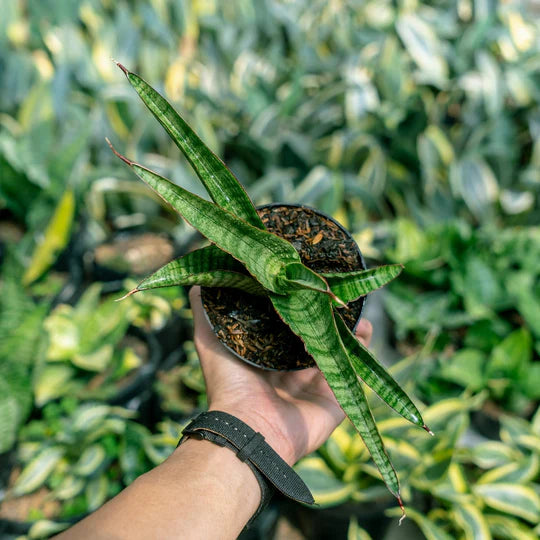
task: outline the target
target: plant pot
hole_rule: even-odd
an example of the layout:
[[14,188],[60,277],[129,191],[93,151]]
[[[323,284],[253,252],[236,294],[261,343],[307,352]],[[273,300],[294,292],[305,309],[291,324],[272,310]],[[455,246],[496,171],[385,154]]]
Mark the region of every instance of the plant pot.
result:
[[[302,342],[278,316],[268,298],[255,296],[236,289],[202,287],[201,295],[204,308],[210,324],[221,343],[237,357],[250,364],[264,369],[289,371],[307,368],[315,365],[313,358],[307,353]],[[348,272],[366,268],[362,255],[352,236],[338,223],[330,217],[309,207],[277,203],[260,207],[258,213],[269,231],[288,240],[297,250],[303,263],[316,272]],[[347,309],[338,308],[348,326],[353,331],[360,318],[364,302],[364,297],[348,304]]]

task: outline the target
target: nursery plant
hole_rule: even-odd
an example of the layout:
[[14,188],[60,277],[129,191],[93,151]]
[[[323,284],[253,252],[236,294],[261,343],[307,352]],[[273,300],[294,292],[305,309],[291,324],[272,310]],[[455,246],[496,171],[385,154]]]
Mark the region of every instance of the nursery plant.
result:
[[[398,478],[388,456],[367,402],[360,379],[370,387],[392,408],[412,423],[430,432],[417,408],[405,392],[373,355],[355,337],[342,318],[349,304],[395,278],[401,271],[400,264],[342,272],[319,273],[306,266],[292,243],[267,230],[259,214],[240,183],[223,163],[202,141],[166,100],[140,77],[118,64],[145,104],[169,134],[191,164],[205,187],[213,202],[200,198],[149,169],[120,154],[107,139],[114,153],[186,220],[211,242],[209,246],[199,249],[169,263],[143,281],[126,296],[149,289],[174,285],[201,285],[206,287],[237,288],[256,296],[267,298],[279,316],[300,339],[322,372],[341,406],[365,442],[388,488],[402,506]],[[319,232],[310,242],[317,245],[324,233]]]
[[[162,420],[153,434],[144,426],[133,420],[137,413],[122,407],[106,405],[100,402],[80,402],[70,397],[44,405],[39,416],[26,424],[19,432],[16,461],[7,489],[2,493],[2,507],[0,519],[26,524],[29,528],[42,520],[53,520],[56,524],[56,531],[60,529],[60,522],[73,521],[96,509],[139,476],[164,460],[174,449],[177,443],[177,434],[182,426],[170,420]],[[46,524],[40,523],[39,530]]]

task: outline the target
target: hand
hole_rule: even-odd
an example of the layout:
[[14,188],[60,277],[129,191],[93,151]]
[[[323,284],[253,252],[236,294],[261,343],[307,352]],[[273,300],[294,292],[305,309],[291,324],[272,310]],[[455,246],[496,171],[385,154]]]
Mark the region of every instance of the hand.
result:
[[[195,330],[194,340],[206,382],[209,410],[220,410],[238,417],[256,431],[261,432],[270,446],[290,465],[322,445],[345,416],[319,369],[315,367],[293,372],[271,372],[253,367],[235,357],[220,343],[207,322],[202,306],[199,287],[193,287],[190,292],[190,300],[193,311]],[[365,346],[369,345],[372,333],[371,323],[363,318],[358,325],[356,335]]]

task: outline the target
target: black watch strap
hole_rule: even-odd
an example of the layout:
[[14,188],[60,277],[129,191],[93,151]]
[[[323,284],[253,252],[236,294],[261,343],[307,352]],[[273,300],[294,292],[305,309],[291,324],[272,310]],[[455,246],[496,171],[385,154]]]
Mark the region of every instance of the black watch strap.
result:
[[296,501],[308,504],[313,504],[314,500],[309,488],[289,465],[265,442],[264,437],[236,417],[220,411],[208,411],[200,414],[184,428],[182,440],[187,436],[194,435],[233,449],[241,460],[246,462],[255,472],[255,468],[276,489],[286,496]]

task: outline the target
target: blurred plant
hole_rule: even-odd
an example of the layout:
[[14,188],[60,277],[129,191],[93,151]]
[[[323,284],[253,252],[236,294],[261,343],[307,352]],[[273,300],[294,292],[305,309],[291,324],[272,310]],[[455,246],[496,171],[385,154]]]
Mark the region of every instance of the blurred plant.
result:
[[401,219],[394,225],[392,249],[387,249],[388,258],[406,261],[404,279],[391,285],[384,299],[387,311],[396,324],[396,336],[411,346],[420,347],[426,340],[433,343],[432,352],[419,369],[419,387],[422,397],[433,403],[441,397],[458,394],[465,387],[475,392],[485,388],[500,406],[527,416],[533,412],[540,397],[540,329],[537,324],[540,305],[540,229],[534,227],[500,230],[487,227],[473,230],[461,220],[420,230],[412,221]]
[[0,291],[1,300],[0,305],[0,453],[7,451],[13,446],[18,429],[26,420],[32,408],[32,374],[34,363],[45,357],[46,337],[42,326],[49,306],[47,300],[38,304],[26,294],[20,283],[21,267],[12,251],[1,268]]
[[[34,379],[35,404],[39,407],[50,401],[63,396],[76,396],[82,399],[113,399],[129,385],[135,381],[137,373],[150,375],[156,368],[156,357],[159,353],[154,342],[150,343],[144,336],[162,327],[172,313],[171,305],[164,297],[171,297],[174,308],[183,305],[183,295],[177,287],[165,294],[160,292],[119,304],[110,297],[102,299],[102,286],[98,282],[88,287],[75,306],[60,304],[45,319],[44,326],[48,333],[48,347],[44,359],[36,364]],[[129,326],[138,327],[144,331],[140,335],[131,331]]]
[[46,516],[40,508],[33,508],[27,516],[16,516],[21,520],[51,519],[58,520],[81,516],[96,509],[143,473],[162,461],[175,449],[182,426],[168,420],[161,422],[156,433],[152,434],[148,429],[132,420],[136,413],[123,408],[110,406],[99,403],[78,403],[74,398],[65,398],[58,403],[49,403],[43,408],[41,418],[33,420],[21,429],[19,436],[18,459],[21,464],[21,470],[15,472],[3,503],[1,516],[5,518],[18,513],[18,499],[26,496],[41,488],[43,499],[35,502],[58,501],[56,505],[49,505],[49,512]]
[[192,341],[185,341],[184,346],[186,361],[167,370],[158,370],[156,376],[155,389],[161,400],[161,407],[166,415],[192,415],[197,408],[206,409],[206,388],[197,352]]
[[[415,521],[427,539],[444,540],[461,537],[466,539],[491,538],[532,540],[539,533],[540,501],[538,486],[540,479],[540,408],[530,422],[506,415],[501,420],[500,440],[485,440],[481,442],[468,430],[471,412],[478,409],[486,397],[485,393],[474,396],[464,394],[458,397],[442,400],[424,410],[424,418],[435,426],[436,439],[419,438],[402,419],[388,416],[383,407],[374,407],[374,413],[392,461],[403,471],[402,490],[408,516]],[[296,469],[310,487],[318,504],[325,508],[353,501],[358,502],[357,515],[363,516],[362,505],[377,502],[382,510],[389,499],[378,473],[367,461],[367,452],[360,441],[352,436],[351,426],[345,421],[319,450],[298,463]],[[410,377],[417,359],[413,356],[395,365],[392,371],[397,378]],[[399,512],[388,510],[389,515],[398,516]]]
[[534,540],[540,532],[540,496],[537,488],[540,478],[540,409],[538,409],[531,423],[508,416],[502,419],[501,440],[482,442],[471,447],[461,448],[456,454],[444,478],[430,489],[430,494],[434,499],[427,514],[407,507],[407,512],[428,539],[449,540],[460,535],[467,540],[476,540],[480,538],[489,538]]

